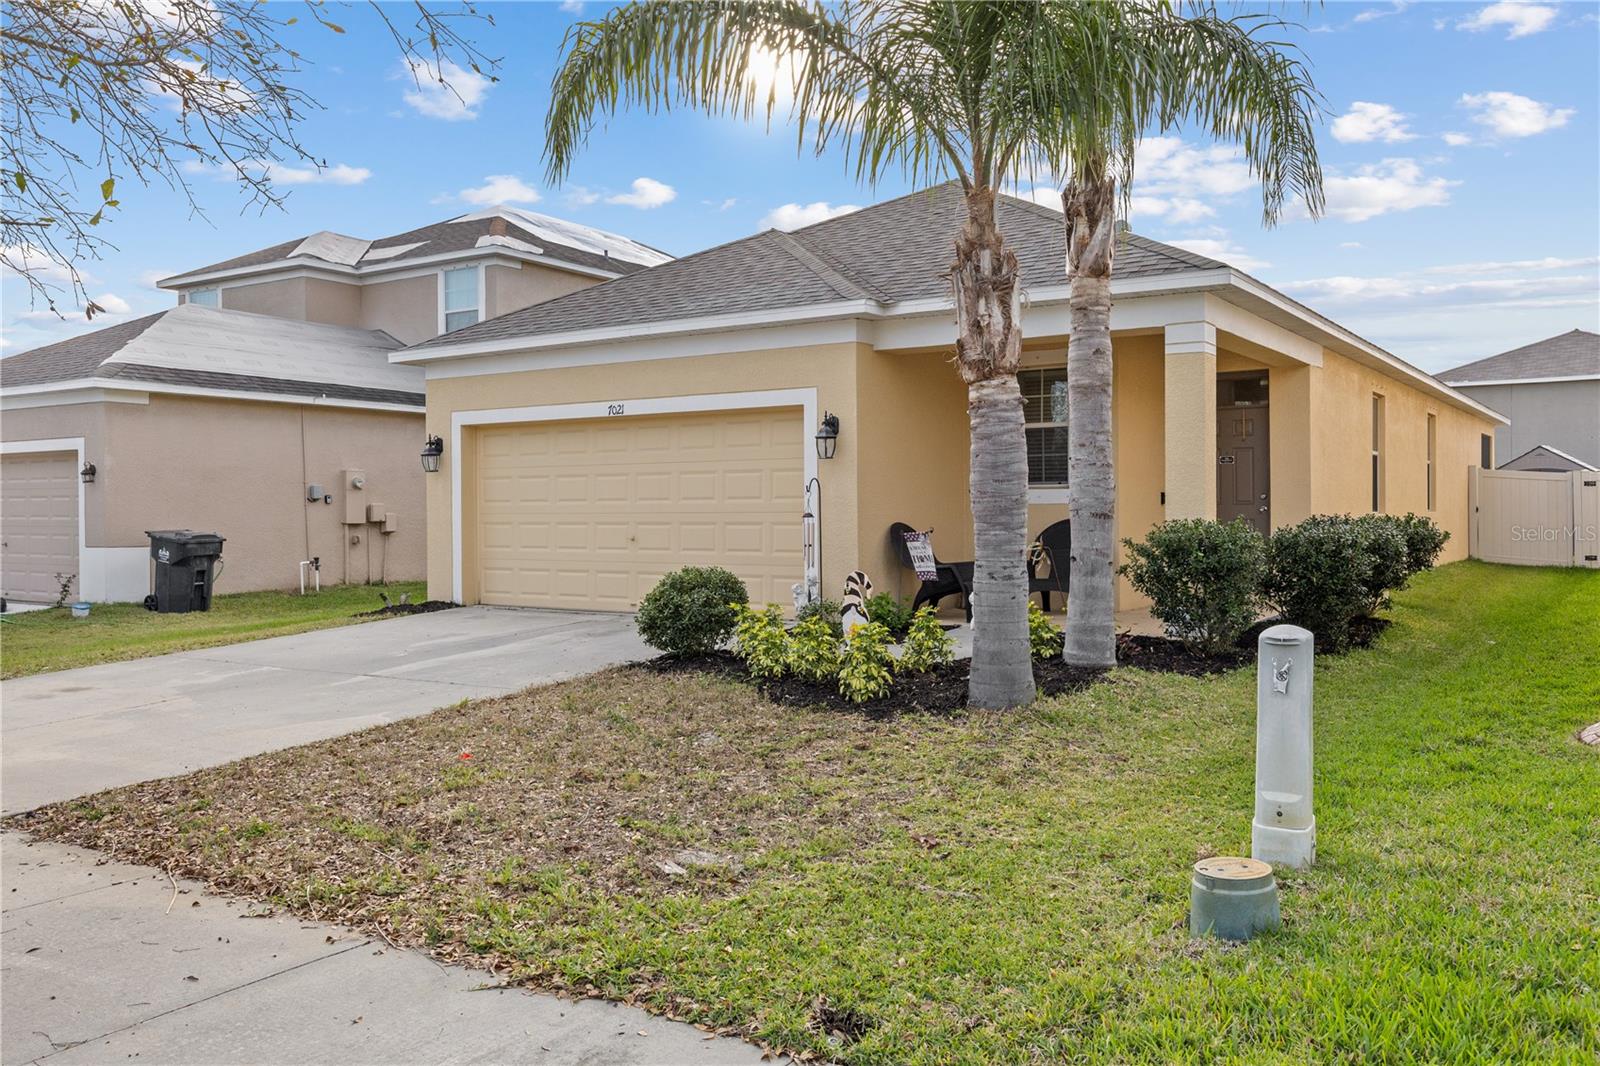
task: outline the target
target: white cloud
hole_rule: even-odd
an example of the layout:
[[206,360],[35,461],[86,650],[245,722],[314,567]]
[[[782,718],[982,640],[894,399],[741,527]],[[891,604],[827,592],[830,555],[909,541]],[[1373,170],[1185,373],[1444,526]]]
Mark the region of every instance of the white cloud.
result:
[[[73,277],[66,266],[56,261],[43,249],[27,244],[14,245],[0,245],[0,278],[21,278],[25,273],[43,281],[57,283],[69,283]],[[80,277],[86,283],[93,281],[93,276],[80,268]]]
[[[1374,313],[1469,308],[1480,311],[1495,308],[1547,308],[1593,305],[1596,301],[1596,259],[1552,259],[1444,265],[1387,276],[1335,276],[1280,283],[1278,288],[1318,306],[1359,308]],[[1483,277],[1484,273],[1510,273],[1508,277]]]
[[480,206],[489,206],[505,203],[535,203],[541,199],[540,193],[514,175],[489,175],[480,186],[460,190],[458,198],[467,203]]
[[159,289],[159,282],[164,279],[175,275],[179,271],[167,269],[147,269],[139,273],[137,279],[141,287],[158,291],[165,291]]
[[1347,143],[1363,143],[1381,140],[1388,144],[1413,139],[1415,135],[1408,131],[1405,124],[1405,116],[1390,105],[1364,101],[1355,101],[1348,112],[1335,119],[1331,127],[1331,133],[1336,140]]
[[1471,16],[1457,23],[1458,29],[1476,32],[1493,30],[1503,26],[1508,28],[1508,40],[1538,33],[1550,27],[1559,12],[1555,7],[1540,4],[1503,0],[1484,7]]
[[1257,184],[1240,150],[1232,146],[1218,145],[1199,147],[1187,144],[1178,138],[1159,136],[1146,138],[1136,150],[1135,188],[1142,194],[1196,197],[1217,197],[1233,195],[1252,188]]
[[1458,102],[1470,110],[1474,121],[1488,128],[1497,136],[1514,138],[1530,136],[1564,126],[1576,110],[1568,108],[1558,109],[1544,103],[1510,92],[1492,91],[1476,94],[1464,94]]
[[860,210],[860,206],[850,204],[832,205],[826,202],[815,202],[808,204],[788,203],[775,208],[762,218],[759,224],[761,229],[774,228],[787,232]]
[[354,167],[341,163],[330,167],[314,168],[291,167],[276,163],[264,162],[258,164],[264,176],[275,183],[289,185],[310,184],[358,185],[364,183],[372,174],[370,169],[363,167]]
[[720,212],[724,212],[730,209],[738,203],[737,198],[732,197],[728,197],[720,201],[708,200],[703,200],[702,203],[707,206],[713,207]]
[[652,209],[670,202],[676,198],[676,190],[671,186],[648,177],[638,177],[631,183],[632,192],[612,195],[606,198],[606,203],[645,209]]
[[1172,245],[1205,256],[1222,261],[1234,267],[1245,270],[1265,268],[1272,264],[1250,254],[1227,238],[1185,238],[1166,241]]
[[1356,14],[1352,20],[1353,23],[1363,23],[1389,17],[1400,13],[1410,6],[1409,0],[1394,0],[1388,9],[1380,9],[1376,8],[1364,10]]
[[1356,241],[1346,241],[1340,243],[1339,247],[1342,249],[1360,249],[1364,247],[1363,243]]
[[1434,274],[1470,274],[1521,273],[1532,271],[1567,270],[1600,267],[1600,257],[1580,257],[1576,258],[1542,257],[1544,258],[1503,261],[1481,261],[1444,265],[1427,268],[1423,273]]
[[[1199,200],[1183,197],[1168,198],[1148,196],[1134,196],[1130,198],[1129,215],[1134,218],[1159,218],[1169,223],[1180,224],[1195,222],[1216,215],[1215,209]],[[1055,205],[1059,211],[1059,195]]]
[[592,205],[601,199],[601,194],[583,186],[573,186],[565,193],[565,198],[569,205],[577,207]]
[[1440,177],[1427,177],[1415,159],[1394,158],[1360,167],[1355,174],[1346,176],[1328,175],[1324,180],[1326,211],[1330,217],[1349,222],[1363,222],[1387,213],[1432,206],[1441,206],[1449,202],[1451,188],[1460,183]]
[[106,292],[94,297],[92,301],[106,312],[113,314],[129,314],[133,311],[129,302],[114,293]]
[[563,12],[570,14],[581,14],[585,6],[583,0],[562,0],[558,8]]
[[412,88],[404,93],[404,101],[419,114],[448,121],[475,120],[493,82],[488,77],[460,67],[446,59],[439,67],[413,58],[402,59],[399,76],[410,81]]
[[1446,144],[1452,147],[1459,147],[1468,145],[1472,143],[1472,138],[1465,133],[1453,132],[1445,132],[1442,137]]

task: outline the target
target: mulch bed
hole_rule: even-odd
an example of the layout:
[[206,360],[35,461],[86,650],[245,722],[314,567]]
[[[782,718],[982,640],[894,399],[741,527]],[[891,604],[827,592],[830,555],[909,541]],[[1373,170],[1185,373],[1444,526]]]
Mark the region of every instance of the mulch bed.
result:
[[437,600],[429,600],[415,603],[401,603],[391,604],[376,610],[358,613],[357,617],[376,617],[401,616],[432,613],[457,608],[459,605],[451,601]]
[[[647,664],[655,670],[668,673],[689,672],[706,673],[750,682],[771,702],[789,706],[817,707],[859,714],[874,720],[908,713],[946,715],[965,711],[970,667],[969,660],[960,660],[921,674],[897,675],[889,696],[856,704],[845,699],[834,685],[790,676],[775,681],[751,679],[741,660],[728,651],[692,658],[662,656]],[[1035,681],[1041,695],[1055,696],[1085,689],[1101,677],[1103,670],[1070,666],[1058,660],[1034,660]]]

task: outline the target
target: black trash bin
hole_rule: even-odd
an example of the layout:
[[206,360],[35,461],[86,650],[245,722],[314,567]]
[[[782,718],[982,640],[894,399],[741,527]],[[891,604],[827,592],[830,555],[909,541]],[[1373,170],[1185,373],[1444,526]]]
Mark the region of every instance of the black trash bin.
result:
[[155,562],[154,594],[146,599],[146,606],[160,613],[185,613],[191,611],[207,611],[210,605],[214,580],[221,568],[220,560],[224,538],[217,534],[182,530],[146,531],[151,543],[151,557]]

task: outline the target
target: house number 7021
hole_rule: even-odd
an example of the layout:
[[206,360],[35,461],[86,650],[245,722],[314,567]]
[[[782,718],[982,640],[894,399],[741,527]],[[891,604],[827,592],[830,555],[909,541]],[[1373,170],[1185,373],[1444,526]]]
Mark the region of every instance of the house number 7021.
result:
[[608,416],[624,415],[625,411],[624,404],[621,403],[607,404],[607,412]]

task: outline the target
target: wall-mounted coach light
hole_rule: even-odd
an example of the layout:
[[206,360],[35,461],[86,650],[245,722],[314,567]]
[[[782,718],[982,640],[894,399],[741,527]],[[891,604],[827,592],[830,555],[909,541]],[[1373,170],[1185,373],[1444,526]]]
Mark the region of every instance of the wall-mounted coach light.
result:
[[835,455],[840,425],[838,416],[825,412],[815,435],[815,440],[818,457],[822,459],[831,459]]
[[444,442],[440,436],[427,436],[424,447],[421,452],[421,464],[426,473],[437,473],[440,468],[440,460],[444,450]]

